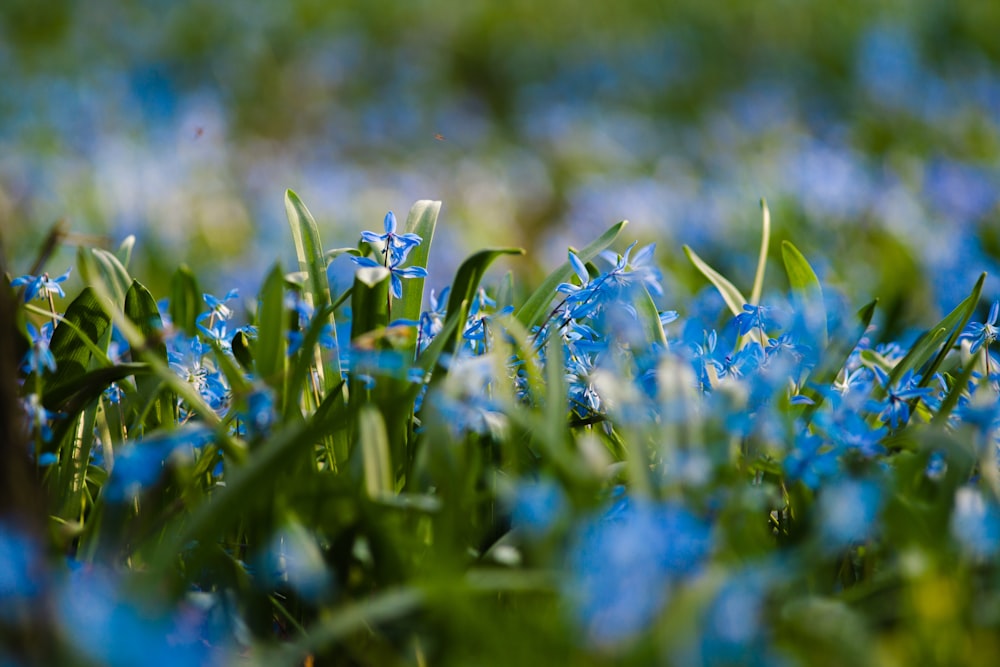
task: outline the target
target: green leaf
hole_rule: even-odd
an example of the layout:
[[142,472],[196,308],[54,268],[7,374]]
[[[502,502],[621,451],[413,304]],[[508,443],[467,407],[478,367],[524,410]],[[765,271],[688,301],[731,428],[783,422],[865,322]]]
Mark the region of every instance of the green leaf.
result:
[[[419,200],[412,206],[404,226],[404,233],[414,233],[422,238],[422,242],[411,250],[405,267],[417,266],[426,269],[429,253],[441,207],[441,201]],[[402,296],[400,300],[401,307],[396,317],[409,320],[418,320],[422,311],[422,297],[425,279],[417,277],[403,281]]]
[[817,338],[820,349],[825,349],[827,342],[827,318],[820,281],[814,271],[800,251],[790,241],[782,241],[782,256],[788,278],[797,307],[804,313],[807,319],[807,324]]
[[762,198],[760,202],[762,213],[762,238],[759,255],[757,268],[750,298],[750,305],[758,305],[762,295],[763,285],[766,267],[771,227],[770,213],[765,199]]
[[352,341],[367,333],[386,326],[388,322],[388,302],[390,279],[390,272],[387,268],[380,266],[374,267],[361,267],[356,270],[351,299],[352,314],[351,331]]
[[[86,287],[69,305],[62,319],[54,330],[50,344],[50,348],[57,365],[57,373],[45,375],[43,398],[45,405],[51,409],[48,397],[49,392],[57,395],[67,386],[83,377],[91,365],[91,361],[95,356],[92,350],[108,331],[110,326],[110,318],[92,288]],[[106,356],[98,360],[101,365],[106,365],[108,361]]]
[[171,280],[171,296],[169,306],[170,317],[175,327],[184,331],[186,335],[193,337],[198,334],[197,319],[201,306],[201,298],[197,278],[186,265],[182,264],[175,271]]
[[641,286],[641,293],[636,294],[634,303],[640,324],[646,340],[660,345],[666,348],[667,340],[660,318],[659,312],[652,297],[645,286]]
[[[163,325],[157,304],[147,289],[137,281],[133,281],[126,295],[124,307],[124,315],[134,323],[147,342],[147,352],[156,355],[164,364],[168,363],[167,350],[162,335]],[[172,400],[168,398],[165,402],[162,397],[157,397],[146,419],[146,427],[154,428],[171,417]],[[152,400],[162,385],[157,377],[146,374],[136,376],[136,386],[141,397],[146,401]]]
[[[952,348],[971,317],[978,303],[986,275],[981,274],[969,296],[935,326],[920,336],[907,353],[896,365],[889,374],[890,384],[894,384],[909,370],[920,370],[921,386],[925,386],[930,381],[947,354]],[[876,395],[882,396],[884,391],[883,387],[876,387]],[[926,364],[936,352],[936,357],[930,364]]]
[[358,413],[358,435],[361,446],[364,474],[365,488],[369,497],[374,499],[394,494],[392,465],[390,458],[388,437],[385,423],[379,411],[370,405],[363,405]]
[[249,372],[253,371],[253,360],[255,343],[244,331],[240,330],[234,336],[231,342],[231,348],[234,356],[244,371]]
[[[90,249],[94,264],[84,261],[77,261],[86,282],[91,283],[96,278],[89,273],[95,265],[106,283],[110,288],[116,304],[120,307],[124,304],[126,294],[131,285],[132,280],[128,273],[117,256],[110,252],[99,248]],[[79,253],[86,253],[85,249],[81,246]]]
[[743,312],[743,305],[749,303],[739,290],[727,279],[716,271],[703,260],[688,246],[684,245],[683,250],[690,261],[717,289],[735,317]]
[[[925,387],[933,378],[944,359],[954,346],[979,303],[979,296],[983,290],[983,283],[987,280],[984,272],[979,277],[970,294],[936,325],[919,337],[910,349],[906,356],[899,361],[889,374],[889,384],[895,384],[909,369],[920,370],[920,386]],[[882,387],[876,387],[877,396],[884,396]],[[937,352],[937,356],[928,364],[928,360]]]
[[265,279],[259,300],[257,323],[258,337],[255,359],[258,377],[282,394],[285,378],[286,337],[285,333],[286,321],[284,303],[284,279],[280,264],[275,264]]
[[[291,228],[300,269],[308,275],[305,287],[306,302],[315,307],[317,311],[324,310],[325,306],[331,303],[331,295],[326,269],[327,263],[320,238],[318,227],[312,215],[299,198],[293,191],[287,189],[285,199],[286,214]],[[326,390],[339,383],[341,376],[341,368],[338,354],[332,354],[330,358],[328,369],[319,368],[323,373]],[[331,328],[331,334],[334,338],[335,348],[339,348],[336,339],[336,324],[334,315],[331,310],[328,315]],[[317,349],[317,359],[321,355]]]
[[[550,307],[558,285],[567,282],[574,274],[573,268],[567,260],[548,276],[516,312],[517,319],[529,330],[543,319]],[[615,241],[629,221],[623,220],[612,226],[600,237],[576,254],[585,264],[591,261]]]
[[117,252],[117,256],[123,267],[127,269],[129,265],[136,240],[135,235],[128,235],[121,243]]
[[[525,250],[517,248],[503,248],[483,250],[472,255],[464,261],[457,271],[456,276],[452,284],[447,310],[446,320],[456,319],[461,324],[466,321],[470,306],[484,274],[489,265],[498,258],[505,255],[523,255]],[[456,332],[446,343],[444,352],[449,353],[455,349],[458,339],[461,334],[461,325]]]

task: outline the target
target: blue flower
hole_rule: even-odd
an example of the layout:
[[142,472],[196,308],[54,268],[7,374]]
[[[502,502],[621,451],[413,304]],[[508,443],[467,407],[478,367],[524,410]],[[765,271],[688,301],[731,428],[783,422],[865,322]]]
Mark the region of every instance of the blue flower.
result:
[[72,269],[68,269],[65,273],[53,280],[47,272],[39,276],[27,275],[23,275],[12,280],[11,287],[18,287],[25,286],[24,301],[26,304],[36,297],[42,300],[47,299],[52,293],[56,293],[61,297],[65,297],[65,293],[59,283],[65,282],[69,276]]
[[[40,375],[46,371],[55,372],[57,367],[55,359],[49,347],[51,333],[47,336],[45,332],[47,327],[43,327],[42,332],[38,331],[31,323],[27,323],[27,329],[32,341],[32,345],[22,361],[22,370]],[[48,327],[49,333],[52,327]]]
[[607,515],[593,519],[580,527],[570,551],[570,577],[566,594],[573,604],[572,608],[591,642],[598,645],[610,645],[628,639],[649,626],[662,611],[675,585],[698,570],[712,549],[711,527],[682,506],[674,504],[659,505],[646,501],[625,498],[623,502],[617,503]]
[[776,326],[774,319],[774,309],[770,307],[759,305],[744,304],[742,313],[734,317],[740,336],[746,335],[751,331],[756,329],[763,333]]
[[919,387],[920,376],[915,376],[912,369],[908,370],[895,384],[890,385],[890,380],[888,375],[883,369],[876,365],[873,369],[879,383],[887,393],[883,401],[875,401],[872,405],[872,410],[880,410],[879,418],[884,423],[888,423],[892,429],[896,430],[907,423],[910,415],[910,409],[909,402],[919,400],[929,400],[934,394],[933,387]]
[[867,480],[845,479],[830,485],[823,489],[818,500],[820,538],[825,547],[835,551],[869,539],[873,537],[883,500],[881,488],[875,481]]
[[40,436],[43,442],[49,442],[53,434],[50,425],[51,420],[60,416],[56,413],[48,410],[44,408],[38,395],[33,393],[26,396],[23,400],[23,406],[29,427],[32,432],[37,432]]
[[159,432],[129,444],[116,450],[113,469],[103,492],[108,499],[114,502],[129,500],[138,495],[145,487],[158,481],[168,459],[177,451],[203,447],[213,439],[212,431],[203,426],[194,424],[167,431]]
[[988,346],[996,340],[1000,331],[997,327],[998,314],[1000,314],[1000,301],[994,301],[985,322],[981,323],[976,322],[968,324],[965,331],[959,337],[960,340],[971,340],[971,345],[970,352],[974,354],[984,345]]
[[410,248],[406,249],[390,257],[388,263],[384,265],[368,257],[359,257],[351,256],[351,260],[360,266],[369,267],[379,267],[384,266],[389,269],[391,282],[391,294],[397,299],[402,297],[402,284],[401,279],[422,278],[427,276],[427,271],[423,267],[413,266],[404,268],[400,266],[405,260]]
[[414,233],[397,234],[397,221],[393,212],[389,210],[384,219],[384,235],[369,231],[362,231],[361,236],[366,243],[383,245],[381,251],[383,255],[388,253],[389,259],[387,264],[399,264],[413,247],[418,245],[423,241],[420,236]]

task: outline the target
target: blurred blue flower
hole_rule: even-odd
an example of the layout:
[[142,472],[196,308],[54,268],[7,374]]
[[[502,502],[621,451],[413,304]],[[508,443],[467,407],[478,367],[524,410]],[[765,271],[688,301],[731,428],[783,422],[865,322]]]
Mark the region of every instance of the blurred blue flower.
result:
[[990,559],[1000,551],[1000,509],[995,502],[987,498],[977,487],[965,486],[956,490],[955,502],[950,522],[950,533],[967,557],[977,560]]
[[25,275],[12,279],[11,284],[12,287],[25,287],[24,298],[24,302],[27,303],[36,298],[43,300],[48,299],[52,293],[57,293],[61,298],[66,296],[60,284],[66,281],[70,275],[71,269],[68,269],[65,273],[55,279],[51,278],[47,272],[39,276]]
[[49,442],[53,435],[50,424],[52,420],[61,417],[58,413],[48,410],[42,405],[40,397],[36,394],[32,393],[22,399],[22,403],[29,429],[33,432],[37,432],[40,436],[43,442]]
[[190,453],[210,443],[213,439],[212,431],[201,424],[189,424],[170,431],[162,431],[133,442],[116,450],[113,466],[108,481],[103,488],[103,493],[107,499],[113,502],[127,501],[137,496],[143,489],[159,480],[169,458],[177,451],[185,451]]
[[41,333],[30,323],[26,323],[27,330],[32,340],[32,345],[22,361],[22,370],[40,375],[47,371],[55,373],[57,367],[55,359],[49,347],[51,335],[45,336],[45,326]]
[[218,664],[221,657],[203,641],[199,620],[175,616],[144,601],[142,607],[125,597],[121,586],[103,571],[84,567],[73,572],[61,588],[53,609],[65,636],[74,648],[89,660],[106,667],[174,667],[178,665],[197,667]]
[[0,620],[17,620],[12,615],[23,613],[24,609],[19,609],[19,603],[31,603],[42,592],[44,569],[42,565],[45,561],[36,543],[11,525],[0,521],[0,579],[0,600],[4,600],[0,607]]
[[874,536],[877,520],[882,506],[882,490],[874,480],[842,479],[825,486],[821,491],[817,505],[819,516],[818,525],[819,537],[824,547],[836,551],[867,540]]
[[514,490],[510,505],[512,527],[523,531],[531,537],[543,537],[567,511],[569,506],[561,487],[551,479],[542,480],[518,484]]
[[649,626],[662,610],[677,583],[696,572],[712,550],[711,527],[682,506],[624,498],[610,514],[592,519],[580,527],[570,550],[570,579],[565,593],[590,642],[597,645],[611,645],[627,639]]

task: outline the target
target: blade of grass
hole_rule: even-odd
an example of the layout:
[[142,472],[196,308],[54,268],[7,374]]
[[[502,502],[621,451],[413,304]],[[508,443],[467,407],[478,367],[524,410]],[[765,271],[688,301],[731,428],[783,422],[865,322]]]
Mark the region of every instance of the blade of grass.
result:
[[766,200],[762,198],[760,202],[762,213],[762,238],[755,276],[749,303],[752,305],[758,305],[761,299],[766,267],[771,227],[771,221],[769,209],[767,205]]
[[743,312],[743,305],[749,303],[738,289],[727,279],[709,265],[688,246],[684,245],[683,250],[688,258],[697,269],[714,285],[721,295],[730,311],[736,316]]

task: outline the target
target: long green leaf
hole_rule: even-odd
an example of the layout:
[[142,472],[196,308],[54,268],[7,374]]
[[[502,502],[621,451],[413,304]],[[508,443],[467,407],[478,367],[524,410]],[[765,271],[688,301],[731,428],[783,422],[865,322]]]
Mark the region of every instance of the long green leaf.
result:
[[394,490],[392,466],[386,425],[380,412],[371,405],[363,405],[358,414],[358,437],[360,441],[364,473],[365,488],[369,497],[375,499],[393,494]]
[[790,241],[782,241],[782,256],[789,282],[800,312],[804,313],[812,333],[816,336],[820,349],[825,349],[827,342],[827,316],[820,281],[811,266],[799,250]]
[[[286,214],[291,228],[300,269],[307,274],[306,291],[306,300],[319,311],[331,302],[330,286],[326,271],[326,261],[317,225],[312,215],[296,194],[287,189],[285,199]],[[323,373],[325,386],[327,390],[338,384],[341,378],[339,354],[330,355],[329,373],[319,364],[319,370]],[[336,324],[334,315],[331,311],[328,316],[336,349],[340,350],[336,338]],[[317,360],[321,359],[320,351],[316,350]]]
[[749,303],[755,305],[759,304],[762,294],[764,280],[768,254],[771,225],[770,213],[765,199],[762,198],[760,203],[762,211],[762,239],[759,254],[758,263]]
[[[441,206],[441,201],[419,200],[412,206],[404,226],[404,233],[414,233],[422,238],[422,243],[411,250],[405,266],[410,267],[414,266],[426,269],[430,250]],[[403,281],[402,295],[398,312],[394,308],[394,317],[409,320],[418,320],[422,311],[422,298],[425,279],[417,277]]]
[[[161,360],[164,364],[168,363],[167,350],[162,337],[163,329],[162,320],[155,300],[146,288],[137,281],[133,281],[126,295],[124,306],[124,315],[135,324],[147,341],[147,351]],[[169,398],[164,401],[163,397],[155,397],[162,385],[157,377],[146,374],[136,375],[136,386],[143,401],[154,401],[146,420],[146,427],[154,428],[170,417],[169,406],[173,403]]]
[[[516,312],[517,319],[528,329],[537,324],[546,314],[551,305],[556,289],[560,284],[569,281],[574,274],[573,268],[567,260],[548,276]],[[575,254],[585,263],[590,262],[615,241],[628,223],[626,219],[615,224],[597,239]]]
[[[106,282],[112,289],[116,304],[120,307],[124,304],[125,297],[132,283],[132,279],[116,255],[108,251],[98,248],[92,248],[91,252],[97,267]],[[90,263],[79,263],[82,273],[90,267]],[[85,279],[90,282],[93,277],[84,275]]]
[[641,292],[636,295],[634,305],[646,340],[666,348],[667,344],[666,336],[660,319],[660,315],[652,298],[645,286],[641,286]]
[[[978,303],[986,275],[984,272],[977,281],[970,295],[937,324],[918,338],[909,351],[896,365],[889,374],[891,385],[900,379],[907,371],[920,369],[936,354],[938,355],[931,364],[921,370],[923,380],[929,381],[954,344],[971,317]],[[876,393],[881,396],[884,389],[878,386]]]
[[[64,387],[71,385],[85,375],[95,355],[90,349],[108,333],[110,325],[110,319],[93,288],[86,287],[69,305],[60,323],[55,327],[49,347],[57,364],[57,373],[45,375],[43,398],[45,405],[51,409],[48,394],[59,396]],[[97,361],[104,362],[106,358]]]
[[747,299],[742,294],[731,282],[715,270],[702,259],[689,247],[689,246],[684,245],[683,250],[690,261],[718,290],[731,312],[736,316],[743,312],[743,305],[748,303]]
[[171,296],[169,306],[170,317],[175,328],[181,329],[189,336],[196,336],[198,332],[197,325],[197,318],[202,304],[197,279],[193,272],[183,264],[175,270],[171,280]]
[[351,299],[352,311],[351,334],[352,340],[377,329],[386,327],[388,323],[388,301],[390,278],[390,272],[387,268],[380,266],[374,267],[362,267],[356,270]]
[[258,336],[255,359],[258,377],[282,394],[285,378],[286,338],[285,333],[286,321],[284,303],[284,279],[282,270],[279,264],[275,264],[265,279],[259,299],[257,326]]
[[[518,248],[485,249],[472,255],[464,261],[457,271],[456,276],[452,284],[447,310],[446,320],[457,319],[460,325],[467,319],[470,306],[484,274],[489,265],[498,258],[505,255],[523,255],[525,250]],[[444,352],[449,353],[455,350],[462,326],[458,327],[456,334],[447,341]]]

